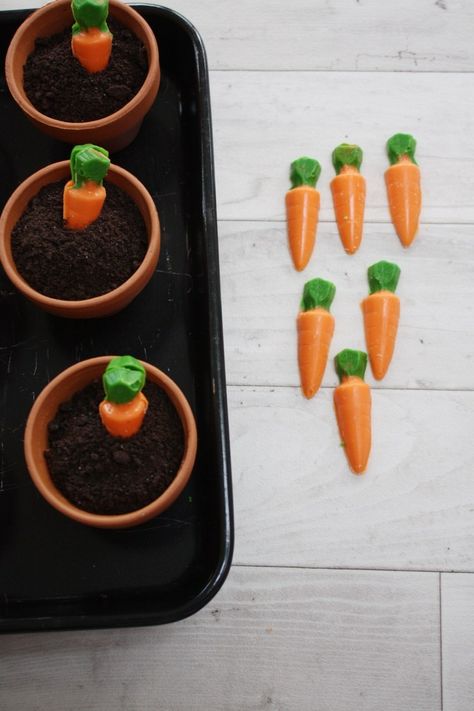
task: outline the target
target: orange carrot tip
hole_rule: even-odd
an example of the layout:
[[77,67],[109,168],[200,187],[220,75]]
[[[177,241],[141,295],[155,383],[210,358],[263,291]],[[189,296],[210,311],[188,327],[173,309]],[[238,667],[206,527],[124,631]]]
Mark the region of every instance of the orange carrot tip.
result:
[[71,179],[65,186],[63,196],[63,215],[66,225],[69,229],[78,230],[84,229],[100,216],[106,197],[106,192],[102,182],[111,164],[106,150],[92,144],[76,145],[72,150],[70,159],[71,173]]
[[108,16],[109,8],[109,0],[72,0],[71,7],[75,22],[72,28],[71,50],[73,54],[87,72],[92,73],[103,71],[108,65],[112,49],[112,37],[106,21]]
[[146,371],[140,361],[131,356],[122,356],[111,359],[103,375],[103,383],[105,398],[99,405],[99,413],[103,424],[111,436],[126,438],[133,436],[140,430],[148,407],[148,402],[142,391],[146,381]]
[[360,146],[342,143],[333,151],[332,160],[337,175],[330,183],[336,220],[342,244],[347,254],[352,254],[359,248],[362,238],[366,191],[366,184],[365,179],[359,172],[363,157],[363,153]]
[[334,403],[340,436],[348,462],[353,472],[357,474],[362,474],[366,470],[371,447],[371,395],[369,385],[363,381],[367,364],[367,354],[358,350],[345,349],[338,354],[335,359],[335,367],[341,383],[334,391]]
[[291,188],[287,192],[285,198],[287,218],[288,238],[289,248],[295,268],[299,271],[303,270],[311,257],[315,243],[320,203],[320,196],[315,187],[321,171],[321,166],[317,160],[306,157],[302,157],[292,162],[290,172]]
[[385,178],[389,208],[392,221],[398,236],[403,246],[408,247],[413,241],[417,233],[421,208],[421,185],[420,170],[415,159],[416,140],[409,134],[396,134],[387,141],[387,153],[391,164],[385,173]]
[[394,292],[397,287],[400,275],[400,269],[397,264],[381,261],[368,268],[368,276],[370,295],[362,301],[362,308],[367,349],[372,371],[376,379],[380,380],[385,376],[392,359],[397,335],[400,312],[400,301]]
[[304,395],[309,399],[315,395],[321,384],[327,364],[329,350],[334,331],[334,318],[329,311],[337,289],[333,283],[319,278],[315,278],[307,282],[304,287],[300,313],[297,318],[298,359],[301,387]]

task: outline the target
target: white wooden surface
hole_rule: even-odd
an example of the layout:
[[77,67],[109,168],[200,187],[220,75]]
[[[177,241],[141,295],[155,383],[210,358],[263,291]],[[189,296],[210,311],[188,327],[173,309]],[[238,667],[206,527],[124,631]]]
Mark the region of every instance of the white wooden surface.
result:
[[439,587],[438,574],[347,572],[251,568],[235,568],[218,597],[204,610],[188,620],[163,628],[18,636],[1,640],[4,657],[2,677],[9,680],[6,693],[0,692],[0,707],[12,711],[85,711],[92,708],[104,711],[243,711],[255,709],[313,711],[363,711],[377,709],[387,711],[432,711],[440,707],[439,644]]
[[[0,647],[0,708],[6,711],[108,709],[179,711],[261,709],[333,711],[471,711],[474,707],[473,663],[474,623],[474,398],[473,353],[474,195],[471,165],[474,128],[474,6],[471,0],[295,0],[291,1],[177,0],[173,7],[195,22],[207,46],[211,77],[223,299],[235,494],[236,540],[234,567],[223,589],[209,606],[187,621],[160,628],[3,637]],[[334,354],[342,346],[363,346],[359,301],[366,294],[366,266],[383,257],[401,264],[402,321],[395,359],[386,381],[374,387],[374,447],[367,475],[357,478],[348,473],[332,413],[334,374],[329,366],[321,393],[310,403],[300,398],[294,355],[294,320],[304,280],[319,275],[336,281]],[[403,252],[389,224],[382,175],[387,163],[384,151],[386,137],[399,130],[415,133],[423,176],[424,205],[419,236],[411,249]],[[290,161],[302,153],[314,154],[321,162],[321,221],[314,257],[304,274],[294,273],[287,253],[283,205]],[[363,169],[369,183],[364,245],[354,258],[344,255],[335,230],[328,189],[331,149],[343,140],[358,142],[366,149]],[[0,0],[0,9],[43,4],[40,0]]]
[[442,597],[442,626],[441,630],[443,643],[444,711],[455,711],[474,708],[474,576],[463,574],[442,575],[441,593]]

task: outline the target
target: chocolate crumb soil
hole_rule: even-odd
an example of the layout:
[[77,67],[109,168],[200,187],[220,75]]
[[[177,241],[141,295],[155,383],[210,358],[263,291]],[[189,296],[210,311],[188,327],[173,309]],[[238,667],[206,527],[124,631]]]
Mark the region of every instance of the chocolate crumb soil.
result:
[[96,73],[88,73],[71,53],[71,27],[52,36],[36,39],[35,48],[26,61],[23,82],[25,94],[38,111],[52,118],[69,122],[84,122],[99,119],[108,116],[117,111],[130,101],[138,92],[145,80],[148,70],[148,61],[145,47],[139,39],[129,30],[119,23],[111,19],[107,22],[113,35],[112,52],[108,66],[104,71]]
[[166,393],[156,384],[148,382],[143,391],[150,402],[142,427],[136,435],[127,439],[116,438],[108,434],[99,417],[98,406],[104,396],[101,381],[96,381],[74,395],[71,400],[61,405],[55,417],[49,425],[48,449],[45,454],[50,474],[56,486],[71,503],[88,512],[107,515],[128,513],[144,507],[162,494],[174,478],[179,468],[184,452],[184,433],[180,418]]
[[122,284],[137,270],[144,258],[148,247],[148,241],[146,227],[140,212],[130,197],[113,184],[105,182],[107,196],[100,217],[84,230],[70,230],[65,227],[62,215],[63,192],[65,181],[48,184],[32,199],[12,231],[11,242],[13,259],[20,274],[33,289],[49,297],[67,300],[82,300],[108,293]]

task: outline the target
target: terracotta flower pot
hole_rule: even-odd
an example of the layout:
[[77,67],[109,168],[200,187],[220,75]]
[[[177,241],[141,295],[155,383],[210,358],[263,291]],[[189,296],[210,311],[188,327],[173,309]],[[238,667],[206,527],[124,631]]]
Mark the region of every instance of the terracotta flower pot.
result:
[[52,506],[65,515],[81,523],[98,528],[127,528],[143,523],[161,513],[171,505],[183,490],[191,474],[194,464],[197,446],[197,432],[193,413],[183,393],[171,379],[154,366],[144,363],[148,380],[160,386],[166,393],[175,407],[183,425],[184,435],[184,451],[182,461],[174,479],[166,490],[155,500],[143,508],[129,513],[117,515],[100,515],[87,512],[70,503],[55,486],[51,479],[44,454],[48,446],[48,424],[53,420],[60,405],[103,374],[106,366],[113,356],[103,356],[80,362],[62,372],[47,385],[37,398],[30,412],[26,426],[24,442],[25,459],[31,478],[41,494]]
[[142,86],[133,99],[115,113],[101,119],[79,123],[66,122],[48,117],[37,110],[28,99],[23,88],[23,68],[35,45],[35,40],[39,37],[50,36],[72,26],[71,0],[54,0],[30,15],[18,29],[11,42],[6,56],[5,69],[7,84],[14,99],[31,121],[43,132],[59,140],[75,144],[92,143],[103,146],[111,151],[117,151],[131,143],[138,133],[143,119],[152,106],[158,91],[160,80],[159,54],[155,36],[148,24],[135,10],[119,0],[110,0],[109,15],[131,30],[144,44],[148,58],[148,73]]
[[107,293],[93,298],[76,301],[57,299],[43,295],[31,287],[18,272],[12,255],[11,244],[11,232],[26,208],[29,202],[45,185],[70,178],[70,161],[62,161],[45,167],[28,178],[14,191],[7,203],[0,218],[0,260],[8,277],[19,291],[41,308],[55,315],[70,318],[92,318],[110,315],[119,311],[129,304],[145,286],[152,277],[158,261],[160,250],[160,232],[159,219],[153,199],[140,181],[129,172],[112,164],[109,169],[106,179],[128,194],[137,206],[144,220],[148,235],[148,248],[142,263],[129,279],[115,289]]

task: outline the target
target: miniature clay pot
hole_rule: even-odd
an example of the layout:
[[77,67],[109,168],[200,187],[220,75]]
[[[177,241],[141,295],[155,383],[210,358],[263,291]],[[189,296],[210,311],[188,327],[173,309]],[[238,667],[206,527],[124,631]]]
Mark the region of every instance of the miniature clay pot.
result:
[[191,474],[195,461],[197,446],[197,433],[195,420],[190,406],[182,392],[172,380],[157,368],[144,362],[148,380],[160,386],[166,393],[176,409],[182,423],[184,434],[184,452],[180,466],[171,484],[159,497],[143,508],[132,512],[116,515],[101,515],[87,512],[70,503],[55,486],[51,479],[44,454],[48,446],[48,425],[53,420],[60,405],[95,380],[101,377],[107,365],[113,356],[103,356],[83,361],[63,371],[46,386],[36,399],[27,421],[24,440],[24,450],[27,467],[34,484],[45,499],[56,509],[73,520],[97,528],[125,528],[135,526],[145,522],[161,513],[171,505],[183,490]]
[[70,161],[62,161],[48,166],[35,173],[23,182],[13,193],[5,206],[0,219],[0,260],[8,277],[20,292],[42,309],[55,315],[70,318],[94,318],[113,314],[121,310],[132,301],[151,279],[158,261],[160,250],[160,228],[158,215],[152,198],[141,182],[129,172],[115,165],[111,164],[106,179],[128,194],[137,206],[144,220],[148,236],[148,248],[142,263],[129,279],[115,289],[107,293],[93,298],[75,301],[58,299],[46,296],[35,290],[25,281],[16,268],[11,249],[11,233],[30,201],[45,185],[62,180],[66,183],[70,178]]
[[144,117],[150,109],[157,95],[160,79],[159,53],[154,33],[146,22],[135,10],[119,0],[110,0],[109,15],[131,30],[143,43],[146,49],[148,60],[148,73],[142,86],[132,100],[116,112],[106,117],[92,121],[72,123],[51,118],[40,112],[32,105],[25,93],[23,86],[23,68],[28,57],[34,49],[36,38],[50,36],[72,26],[73,22],[70,0],[54,0],[31,14],[17,30],[9,46],[5,63],[5,73],[8,86],[13,98],[30,120],[43,132],[59,140],[75,144],[92,143],[103,146],[110,151],[120,150],[132,142],[137,135]]

